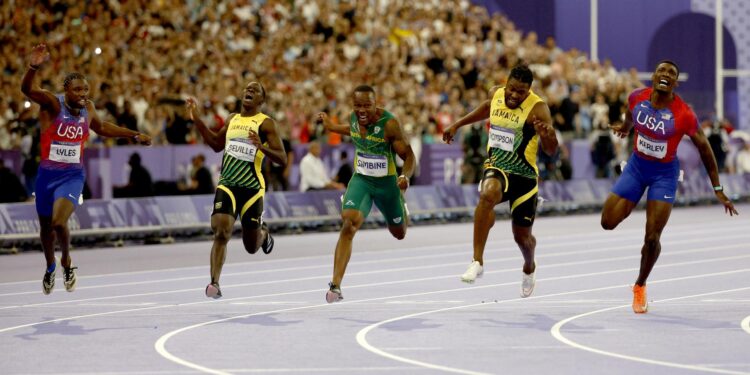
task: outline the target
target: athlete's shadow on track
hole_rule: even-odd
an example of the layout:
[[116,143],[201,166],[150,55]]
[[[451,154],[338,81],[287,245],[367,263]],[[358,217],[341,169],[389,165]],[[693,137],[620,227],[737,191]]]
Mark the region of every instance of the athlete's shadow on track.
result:
[[[39,340],[38,336],[47,335],[80,336],[86,335],[100,331],[111,330],[152,329],[156,327],[150,326],[126,327],[99,328],[87,329],[82,325],[73,325],[70,320],[65,320],[61,321],[33,325],[34,332],[13,336],[25,340]],[[44,320],[50,320],[54,318],[44,318]]]
[[[525,317],[530,320],[524,322],[514,321],[506,321],[495,319],[474,319],[471,321],[479,323],[480,327],[488,327],[493,328],[497,327],[504,328],[514,328],[533,329],[548,332],[558,321],[558,319],[554,319],[546,315],[540,314],[529,314],[518,317],[521,319]],[[605,327],[601,326],[582,326],[574,324],[566,324],[565,331],[574,331],[578,333],[588,333],[601,331]]]

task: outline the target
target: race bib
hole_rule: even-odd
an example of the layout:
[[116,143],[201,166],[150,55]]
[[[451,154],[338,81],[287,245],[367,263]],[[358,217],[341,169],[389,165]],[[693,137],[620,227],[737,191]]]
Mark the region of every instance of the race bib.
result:
[[239,138],[229,139],[229,142],[226,147],[226,152],[233,157],[243,161],[254,162],[257,150],[257,147],[253,144],[247,139]]
[[652,140],[640,134],[639,133],[637,147],[638,151],[646,155],[661,159],[666,156],[667,146],[667,141]]
[[490,147],[500,149],[504,151],[512,152],[514,149],[515,133],[510,129],[509,129],[493,125],[490,127],[489,138],[489,143]]
[[51,144],[49,156],[49,160],[57,162],[75,164],[80,163],[81,155],[81,144],[77,143],[71,143],[57,142],[53,141]]
[[382,177],[388,175],[388,162],[385,156],[381,155],[371,155],[358,152],[357,154],[356,169],[356,173],[368,176],[377,177]]

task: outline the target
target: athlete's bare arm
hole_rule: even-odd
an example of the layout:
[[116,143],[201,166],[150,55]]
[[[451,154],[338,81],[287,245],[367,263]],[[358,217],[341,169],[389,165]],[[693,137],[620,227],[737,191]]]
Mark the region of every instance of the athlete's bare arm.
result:
[[631,111],[628,109],[624,115],[624,121],[621,123],[615,125],[609,124],[609,128],[613,131],[614,134],[620,138],[624,138],[627,137],[631,129],[633,128],[632,115]]
[[[690,138],[698,150],[702,161],[708,173],[712,186],[720,186],[720,181],[717,163],[715,157],[708,141],[704,133],[699,128]],[[732,216],[738,214],[738,211],[734,208],[733,204],[723,191],[715,191],[717,198],[725,207],[725,212]]]
[[132,139],[136,142],[143,145],[151,145],[151,140],[150,136],[122,127],[110,122],[101,121],[97,114],[96,109],[92,101],[88,100],[87,101],[86,105],[90,120],[90,129],[100,135],[105,137],[128,138]]
[[528,118],[528,122],[533,126],[541,141],[542,150],[548,155],[552,156],[557,151],[558,143],[549,108],[547,104],[543,102],[538,102],[532,110]]
[[324,127],[327,131],[337,133],[343,135],[350,136],[350,128],[347,123],[339,124],[334,124],[327,115],[327,114],[321,111],[318,115],[318,121],[323,123]]
[[282,166],[287,166],[287,154],[276,127],[275,121],[270,118],[266,118],[259,128],[259,130],[265,137],[267,146],[264,145],[261,140],[259,134],[249,130],[249,140],[272,161]]
[[56,117],[61,110],[59,102],[53,93],[47,90],[43,89],[33,81],[37,71],[45,61],[49,60],[49,54],[45,44],[39,44],[33,48],[29,60],[29,66],[23,78],[22,82],[21,91],[31,100],[40,105],[42,110],[48,112],[52,118]]
[[442,137],[444,142],[450,144],[452,141],[458,129],[463,126],[487,119],[490,114],[490,99],[484,101],[476,108],[471,112],[455,122],[444,131]]
[[401,190],[406,190],[409,185],[409,179],[412,177],[416,167],[416,160],[412,148],[404,136],[400,123],[394,117],[386,123],[385,130],[385,137],[386,141],[390,142],[394,150],[404,162],[402,171],[402,175],[398,177],[397,182]]
[[226,125],[217,131],[216,132],[208,128],[197,113],[197,104],[194,98],[188,98],[186,101],[186,106],[189,117],[193,121],[206,144],[216,152],[222,151],[224,149],[226,140],[226,132],[232,119],[236,114],[233,113],[229,115],[226,121]]

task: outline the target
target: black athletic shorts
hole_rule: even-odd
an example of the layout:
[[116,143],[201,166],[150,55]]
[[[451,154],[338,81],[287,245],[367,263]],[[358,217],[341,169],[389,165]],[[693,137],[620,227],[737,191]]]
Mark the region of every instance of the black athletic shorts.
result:
[[236,219],[239,215],[241,223],[243,228],[256,229],[260,226],[262,221],[264,189],[254,189],[239,187],[219,185],[216,190],[212,215],[219,213],[230,215]]
[[495,178],[501,181],[502,196],[501,203],[509,200],[513,225],[528,227],[532,226],[535,218],[538,196],[538,182],[536,178],[530,178],[508,173],[494,168],[487,168],[484,173],[484,178]]

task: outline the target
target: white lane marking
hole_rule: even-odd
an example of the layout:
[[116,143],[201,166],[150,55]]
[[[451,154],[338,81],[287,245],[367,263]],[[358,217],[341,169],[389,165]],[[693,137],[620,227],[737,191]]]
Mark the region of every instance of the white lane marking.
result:
[[[23,308],[63,304],[79,302],[150,296],[186,292],[199,292],[204,288],[188,288],[183,289],[135,294],[99,297],[84,299],[49,302],[35,304],[4,306],[0,310],[16,308]],[[294,282],[326,279],[328,275],[300,278],[275,280],[228,285],[223,286],[224,289],[264,285],[276,285],[283,282]],[[545,265],[545,268],[553,268],[600,263],[622,260],[635,259],[640,259],[640,254],[627,256],[588,260]],[[437,268],[452,265],[443,263],[436,265],[413,267],[406,267],[395,269],[378,270],[352,273],[348,277],[393,272],[412,271],[418,269],[424,269]],[[708,247],[672,252],[665,255],[667,257],[710,251],[712,252],[746,246],[742,243],[733,245],[717,247]],[[385,282],[348,287],[352,288],[367,287],[375,285],[385,285],[398,283],[437,280],[457,277],[453,275],[443,275],[433,277]],[[580,251],[576,252],[568,252],[539,256],[540,260],[565,255],[586,253],[591,251]],[[517,267],[490,271],[485,271],[485,274],[492,274],[518,271]],[[258,298],[283,295],[275,292],[276,294],[262,295],[241,298]],[[518,259],[514,256],[500,259],[503,260]],[[288,292],[285,294],[296,294],[296,292]],[[234,300],[225,298],[221,301]],[[741,259],[747,256],[740,256]],[[702,263],[703,259],[697,262]],[[466,264],[462,261],[461,265]]]
[[[106,299],[134,297],[184,292],[196,292],[196,288],[183,289],[125,295],[120,295],[73,300],[69,300],[21,305],[15,305],[0,307],[0,310],[15,308],[40,306]],[[446,267],[466,264],[465,261],[450,263],[444,263],[413,267],[392,268],[384,270],[375,270],[349,273],[348,277],[391,272],[397,272]],[[539,255],[538,259],[546,259],[571,255],[578,255],[612,251],[632,248],[631,244],[622,246],[562,252],[551,254]],[[315,280],[329,275],[261,282],[255,282],[227,285],[223,286],[224,289],[269,284],[276,284],[280,282],[293,282]],[[127,283],[111,284],[87,287],[79,287],[78,290],[133,285],[171,281],[176,279],[160,279]],[[700,252],[710,250],[727,249],[742,247],[742,243],[718,247],[711,246],[685,251],[671,252],[667,254],[688,254],[692,252]],[[630,255],[630,256],[599,259],[588,261],[594,263],[639,258],[641,255]],[[331,265],[320,266],[298,267],[268,271],[276,273],[284,271],[327,267]],[[663,242],[666,245],[676,245],[686,243],[693,244],[698,242],[694,239],[687,239],[680,241]],[[517,256],[510,256],[492,260],[493,262],[500,261],[517,261]],[[0,297],[5,296],[25,294],[39,294],[39,291],[0,295]],[[178,280],[205,278],[204,276],[182,278]],[[489,274],[496,272],[506,272],[506,270],[485,272]],[[434,259],[441,256],[426,256],[426,258]],[[240,273],[242,274],[255,273],[252,271]],[[726,239],[732,239],[734,236],[727,236]],[[403,262],[405,258],[396,258]],[[376,261],[369,261],[366,263],[376,263]],[[573,264],[587,264],[574,262]],[[452,257],[456,254],[447,254]],[[361,262],[354,265],[362,265]],[[224,277],[237,274],[229,274]]]
[[[159,338],[154,345],[156,351],[167,359],[186,367],[205,372],[217,374],[216,370],[207,368],[175,356],[166,349],[166,344],[169,339],[183,332],[205,326],[237,319],[242,319],[254,316],[322,307],[332,305],[326,304],[320,304],[247,314],[199,323],[172,331]],[[418,296],[430,295],[451,292],[465,291],[465,288],[455,288],[435,291],[415,293],[404,295],[372,298],[360,300],[339,302],[335,305],[340,305]],[[572,275],[540,279],[536,281],[549,281],[584,277],[624,271],[632,271],[638,268],[630,268],[616,271],[605,271],[586,274]],[[746,272],[750,269],[738,270],[676,278],[666,280],[685,280],[708,276],[723,275]],[[495,284],[473,287],[477,289],[492,288],[500,286],[515,286],[519,283],[513,282]],[[485,305],[484,303],[480,303],[457,307],[435,310],[433,312]],[[585,290],[589,291],[606,290],[616,288],[621,288],[625,285],[621,285]],[[433,365],[420,362],[429,368],[449,371],[441,366],[431,367]],[[580,291],[547,295],[552,296],[579,293]],[[410,359],[404,358],[403,362],[413,364]],[[358,332],[356,341],[360,342],[360,336]],[[520,298],[505,301],[505,302],[521,300]],[[526,300],[541,298],[532,296]],[[481,374],[472,372],[461,372],[468,374]],[[422,313],[405,316],[409,317],[423,314]],[[706,262],[711,260],[702,260]]]
[[[561,331],[563,326],[568,323],[577,319],[604,312],[630,307],[632,305],[628,304],[591,311],[567,318],[556,323],[550,330],[551,333],[554,338],[572,347],[598,354],[632,361],[668,367],[699,371],[712,372],[726,374],[747,374],[747,372],[742,372],[698,366],[658,360],[649,359],[644,357],[632,356],[603,350],[580,344],[564,336]],[[665,302],[692,298],[750,290],[750,287],[744,287],[691,295],[670,298],[654,301],[651,303]]]
[[750,334],[750,316],[747,316],[746,318],[742,320],[741,325],[742,329],[749,334]]
[[[383,325],[396,321],[413,318],[419,316],[441,312],[463,309],[467,308],[493,305],[493,303],[478,303],[451,307],[415,313],[401,316],[378,322],[364,328],[357,333],[356,337],[357,343],[365,349],[377,355],[400,362],[407,363],[417,366],[449,372],[462,373],[473,373],[466,370],[437,365],[400,356],[388,352],[371,345],[367,340],[367,334],[373,330]],[[529,300],[559,296],[600,291],[617,288],[621,288],[626,285],[617,285],[612,286],[557,293],[538,296],[533,296],[526,298],[518,298],[506,300],[499,300],[496,304],[525,300]],[[649,282],[651,284],[678,281],[700,278],[726,275],[750,271],[750,269],[745,269],[741,270],[729,271],[658,280]],[[740,288],[743,290],[749,288]]]
[[[737,228],[725,225],[716,224],[702,226],[697,230],[689,225],[671,226],[669,233],[665,233],[662,238],[664,244],[668,244],[668,238],[685,238],[685,236],[707,233],[715,234],[722,231],[733,233],[745,233]],[[82,278],[88,279],[99,278],[107,278],[152,273],[162,274],[169,272],[181,272],[207,268],[209,265],[196,266],[125,272],[97,275],[88,275]],[[465,241],[460,243],[420,246],[407,248],[402,246],[396,249],[370,250],[367,254],[375,253],[380,257],[382,254],[427,251],[444,248],[450,249],[467,246]],[[557,235],[555,243],[543,244],[545,249],[561,247],[581,243],[581,240],[565,241],[556,241],[562,238],[582,238],[599,237],[603,234],[596,232],[588,232],[583,234],[579,233],[561,235]],[[620,238],[628,240],[633,239],[631,233],[640,233],[643,229],[624,229],[605,239],[582,241],[587,244],[596,243],[610,243],[618,241]],[[273,259],[263,260],[264,264],[294,261],[304,261],[314,259],[330,259],[330,255],[316,255],[281,259]],[[249,261],[229,264],[225,265],[225,269],[236,267],[244,268],[248,266],[258,266],[258,261]],[[516,246],[513,241],[487,241],[487,247],[496,246]],[[11,285],[28,283],[37,284],[39,280],[20,281],[0,283],[0,287]],[[277,272],[278,268],[265,270],[230,273],[224,275],[241,275],[253,272]],[[302,269],[309,269],[323,267],[330,267],[330,263],[319,266],[306,266],[289,268],[289,270]],[[416,256],[412,259],[435,258],[433,257],[455,255],[455,253],[441,255],[431,254],[424,256]],[[368,261],[354,261],[349,264],[365,264],[383,262],[382,258]],[[738,237],[740,238],[747,237],[747,233]],[[698,240],[702,240],[706,236],[699,236]],[[108,284],[115,287],[122,284]],[[637,244],[641,243],[640,239],[636,239]],[[211,244],[209,241],[206,245],[210,248]],[[176,280],[182,280],[187,278],[177,278]],[[685,231],[675,231],[680,229],[685,229]],[[401,258],[387,258],[391,259],[403,259]],[[408,259],[411,257],[402,257]]]

